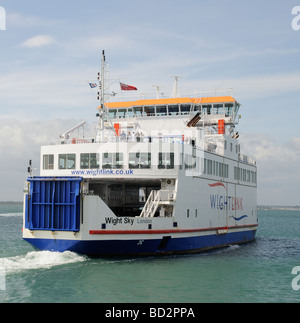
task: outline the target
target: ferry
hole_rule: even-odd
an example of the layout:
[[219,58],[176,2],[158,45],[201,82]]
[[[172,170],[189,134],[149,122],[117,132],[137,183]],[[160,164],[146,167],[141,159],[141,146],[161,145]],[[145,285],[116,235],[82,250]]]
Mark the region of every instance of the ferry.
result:
[[98,75],[100,104],[97,115],[98,121],[94,138],[87,138],[80,134],[85,121],[62,134],[58,143],[41,146],[40,176],[32,176],[32,164],[28,165],[29,176],[24,189],[23,238],[38,249],[59,252],[69,251],[91,256],[151,256],[195,253],[231,245],[247,243],[254,240],[258,226],[257,207],[257,167],[254,159],[241,154],[237,126],[240,118],[239,111],[241,104],[230,95],[222,96],[210,96],[182,97],[178,94],[176,81],[173,95],[169,98],[160,98],[113,101],[106,93],[105,79],[106,60],[104,50],[102,56],[102,70]]

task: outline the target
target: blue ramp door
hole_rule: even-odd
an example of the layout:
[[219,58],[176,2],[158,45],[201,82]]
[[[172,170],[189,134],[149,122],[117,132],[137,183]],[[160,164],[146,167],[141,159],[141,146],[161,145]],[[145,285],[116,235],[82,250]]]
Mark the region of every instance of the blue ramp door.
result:
[[78,232],[80,229],[80,190],[82,178],[46,178],[37,177],[33,178],[29,178],[30,186],[29,194],[27,200],[26,207],[27,211],[26,222],[26,228],[33,230],[66,231]]

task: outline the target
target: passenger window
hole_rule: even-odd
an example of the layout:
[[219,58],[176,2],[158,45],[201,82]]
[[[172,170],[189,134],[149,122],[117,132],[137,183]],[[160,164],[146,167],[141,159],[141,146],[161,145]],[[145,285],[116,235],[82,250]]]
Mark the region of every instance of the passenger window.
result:
[[112,167],[113,162],[112,161],[112,155],[114,154],[110,153],[103,153],[102,168],[105,169],[111,169]]
[[75,165],[76,155],[74,154],[60,154],[59,157],[59,169],[75,169]]
[[130,153],[129,156],[129,168],[132,169],[147,169],[151,168],[151,153]]
[[54,168],[54,155],[43,155],[43,169],[46,170],[53,170]]
[[151,153],[140,153],[140,168],[151,168]]
[[89,169],[89,154],[81,154],[80,161],[80,168],[83,169]]
[[159,153],[159,160],[158,169],[174,169],[174,153]]
[[99,154],[93,153],[90,154],[88,153],[84,154],[81,154],[80,157],[80,168],[83,169],[98,169],[99,167]]

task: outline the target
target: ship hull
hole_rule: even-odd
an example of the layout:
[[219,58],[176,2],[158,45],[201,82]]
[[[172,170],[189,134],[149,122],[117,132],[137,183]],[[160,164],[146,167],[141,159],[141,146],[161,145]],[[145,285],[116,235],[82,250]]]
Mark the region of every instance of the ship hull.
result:
[[23,238],[39,250],[47,250],[55,252],[59,252],[70,251],[90,256],[127,256],[134,255],[139,256],[185,254],[198,253],[231,245],[237,245],[247,243],[255,240],[256,228],[250,228],[246,230],[234,232],[229,232],[225,234],[211,234],[192,236],[181,237],[171,236],[163,236],[159,238],[149,239],[149,236],[138,235],[132,239],[125,239],[121,236],[117,235],[112,239],[102,240],[91,240],[81,241],[75,240],[53,239]]

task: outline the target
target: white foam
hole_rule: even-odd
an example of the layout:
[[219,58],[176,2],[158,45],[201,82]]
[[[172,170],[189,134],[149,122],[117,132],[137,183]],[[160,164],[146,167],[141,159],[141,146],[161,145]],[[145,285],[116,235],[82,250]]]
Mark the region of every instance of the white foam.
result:
[[27,270],[48,269],[57,266],[79,262],[84,262],[87,258],[84,257],[72,252],[67,251],[62,253],[57,252],[43,251],[34,251],[28,253],[25,255],[7,258],[0,258],[0,267],[4,268],[6,274],[19,272]]
[[227,250],[227,252],[236,250],[237,249],[241,247],[238,245],[229,245],[227,248],[226,252]]
[[3,213],[5,214],[0,214],[0,217],[16,217],[19,216],[17,217],[24,215],[21,213]]

